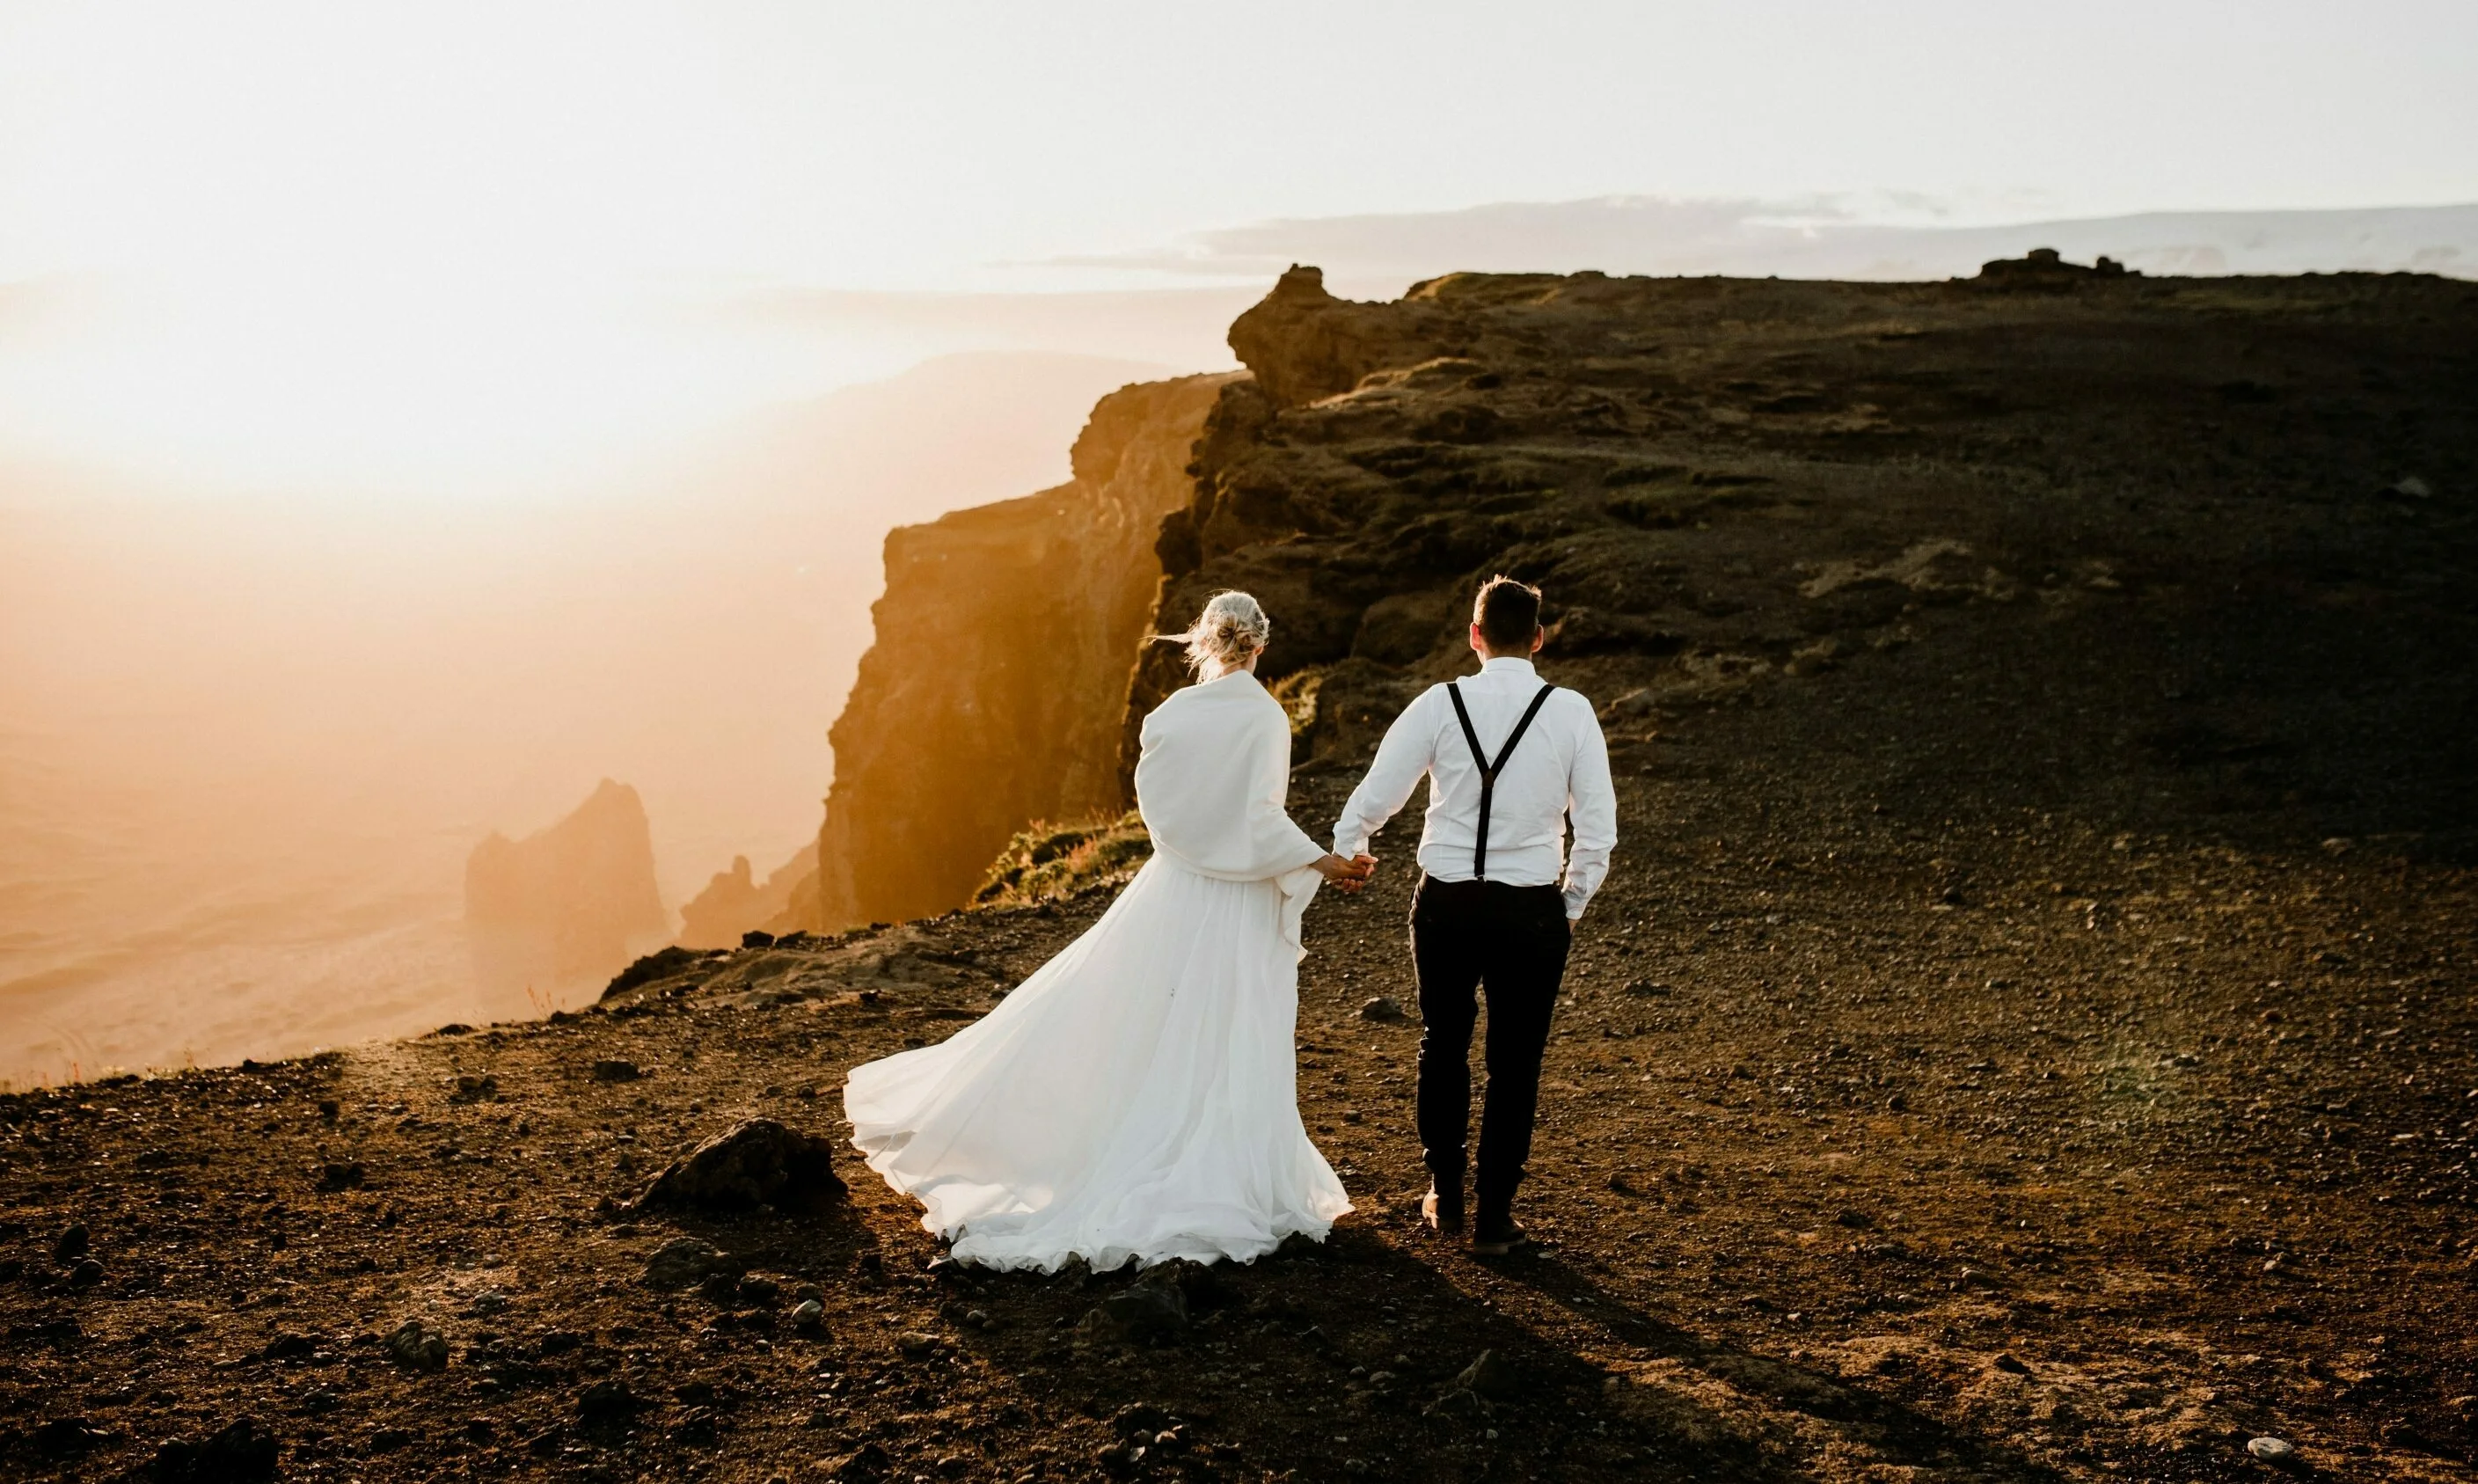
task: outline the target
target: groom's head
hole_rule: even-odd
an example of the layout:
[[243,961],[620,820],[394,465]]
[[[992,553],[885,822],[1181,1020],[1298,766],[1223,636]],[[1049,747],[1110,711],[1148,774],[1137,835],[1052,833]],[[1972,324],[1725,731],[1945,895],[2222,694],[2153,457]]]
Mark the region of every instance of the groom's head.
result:
[[1476,596],[1471,630],[1471,645],[1483,659],[1501,657],[1524,658],[1537,651],[1546,638],[1539,624],[1541,598],[1539,589],[1502,574],[1484,581]]

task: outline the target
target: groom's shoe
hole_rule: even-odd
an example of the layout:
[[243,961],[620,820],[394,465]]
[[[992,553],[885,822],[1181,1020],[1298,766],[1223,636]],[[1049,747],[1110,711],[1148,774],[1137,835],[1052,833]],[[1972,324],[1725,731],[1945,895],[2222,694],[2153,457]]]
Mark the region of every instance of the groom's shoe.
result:
[[1483,1209],[1474,1230],[1471,1250],[1476,1257],[1502,1257],[1537,1251],[1537,1245],[1511,1218],[1509,1213]]
[[1425,1224],[1437,1233],[1449,1235],[1459,1234],[1465,1226],[1464,1199],[1460,1181],[1441,1182],[1433,1181],[1422,1203],[1422,1217]]

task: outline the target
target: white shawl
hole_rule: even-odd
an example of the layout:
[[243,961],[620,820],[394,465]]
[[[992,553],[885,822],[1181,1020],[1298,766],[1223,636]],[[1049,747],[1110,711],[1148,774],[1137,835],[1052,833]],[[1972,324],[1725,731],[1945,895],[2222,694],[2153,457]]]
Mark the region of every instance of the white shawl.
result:
[[1284,899],[1281,927],[1286,941],[1300,946],[1300,918],[1322,878],[1309,867],[1327,852],[1291,820],[1285,811],[1291,740],[1287,715],[1250,671],[1238,670],[1173,693],[1144,720],[1135,782],[1138,806],[1157,852],[1197,874],[1233,881],[1274,880]]

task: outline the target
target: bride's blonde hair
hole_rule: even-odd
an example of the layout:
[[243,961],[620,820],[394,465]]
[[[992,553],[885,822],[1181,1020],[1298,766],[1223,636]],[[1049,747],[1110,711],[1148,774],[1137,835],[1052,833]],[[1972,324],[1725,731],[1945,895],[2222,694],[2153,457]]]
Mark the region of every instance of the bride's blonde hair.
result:
[[1184,633],[1155,637],[1184,643],[1192,671],[1201,677],[1229,673],[1266,646],[1270,638],[1270,621],[1258,602],[1245,591],[1226,591],[1213,594],[1192,626]]

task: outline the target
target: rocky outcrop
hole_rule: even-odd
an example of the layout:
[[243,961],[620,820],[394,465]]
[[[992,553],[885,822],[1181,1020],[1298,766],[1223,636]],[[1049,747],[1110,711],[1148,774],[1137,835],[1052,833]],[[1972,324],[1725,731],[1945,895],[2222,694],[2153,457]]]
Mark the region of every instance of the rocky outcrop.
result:
[[601,983],[642,952],[668,938],[670,924],[657,889],[648,823],[640,797],[632,788],[605,779],[578,808],[559,822],[517,842],[493,832],[469,856],[466,875],[466,924],[476,976],[486,993],[501,997],[530,990],[544,996],[563,987]]
[[814,839],[761,882],[755,879],[747,857],[736,856],[729,870],[716,873],[705,888],[681,908],[682,926],[678,943],[689,948],[725,948],[739,945],[745,933],[790,923],[796,895],[805,885],[814,904],[817,847]]
[[962,905],[981,883],[994,858],[1028,821],[1116,817],[1123,809],[1116,756],[1131,658],[1151,616],[1159,572],[1153,550],[1162,516],[1189,503],[1191,452],[1207,410],[1235,375],[1210,375],[1131,386],[1102,399],[1074,447],[1072,482],[1052,490],[894,531],[886,542],[887,591],[874,608],[875,640],[832,734],[836,775],[819,840],[815,916],[803,924],[822,929],[937,914]]
[[1985,264],[1975,281],[1992,288],[2021,289],[2068,289],[2086,280],[2142,276],[2138,270],[2130,273],[2121,262],[2105,255],[2098,256],[2094,264],[2086,265],[2068,262],[2054,248],[2033,248],[2023,258],[1992,260]]

